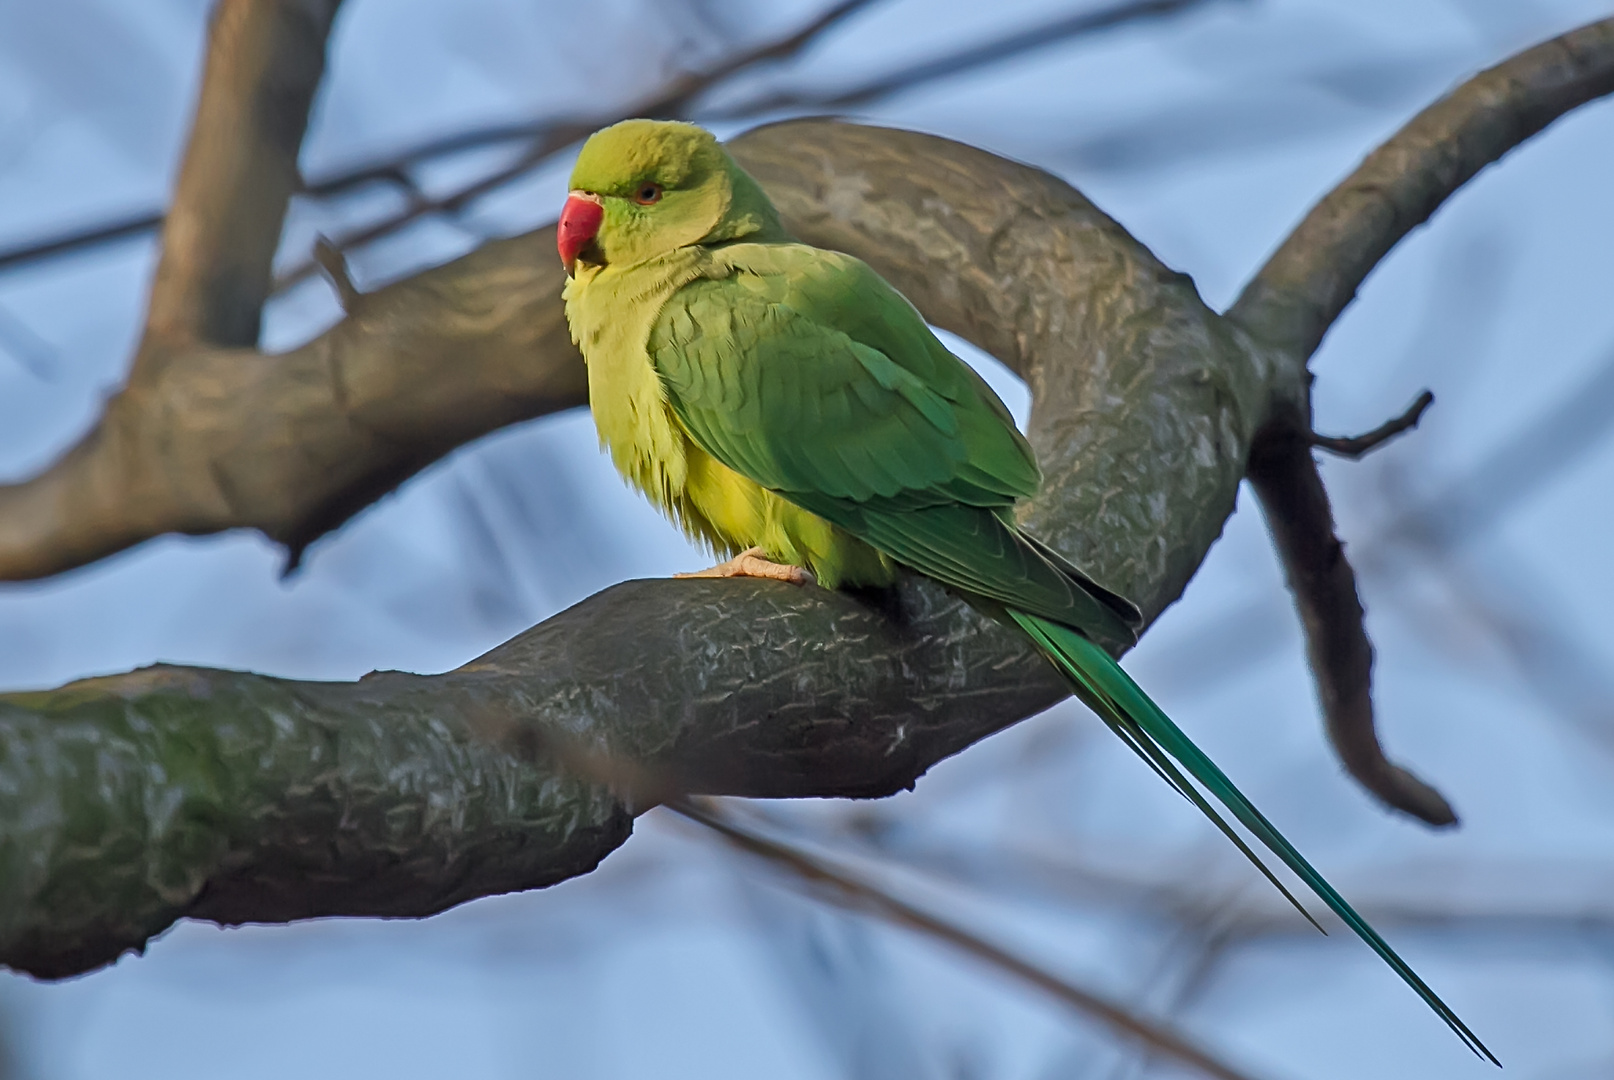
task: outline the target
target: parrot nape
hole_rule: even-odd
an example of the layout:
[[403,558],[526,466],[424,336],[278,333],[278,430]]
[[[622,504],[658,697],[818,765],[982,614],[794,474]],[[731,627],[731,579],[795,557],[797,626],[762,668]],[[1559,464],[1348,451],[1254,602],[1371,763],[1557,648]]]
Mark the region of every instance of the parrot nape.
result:
[[1012,509],[1040,486],[1040,468],[1002,403],[978,375],[943,346],[911,303],[859,259],[793,241],[760,186],[733,161],[709,132],[677,121],[628,120],[597,132],[582,146],[558,228],[558,248],[569,277],[563,293],[571,332],[587,363],[590,404],[601,441],[624,476],[691,536],[734,558],[697,576],[756,576],[827,587],[891,585],[900,566],[934,579],[1022,629],[1115,734],[1209,818],[1307,915],[1205,796],[1213,795],[1326,903],[1476,1052],[1497,1061],[1473,1033],[1093,639],[1134,641],[1142,619],[1134,605],[1096,583],[1016,525]]

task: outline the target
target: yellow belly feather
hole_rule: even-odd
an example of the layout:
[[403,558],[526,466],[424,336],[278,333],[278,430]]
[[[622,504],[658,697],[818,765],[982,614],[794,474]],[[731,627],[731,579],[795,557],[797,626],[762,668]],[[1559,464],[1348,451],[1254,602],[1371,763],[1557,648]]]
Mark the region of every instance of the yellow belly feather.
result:
[[682,249],[669,258],[624,270],[581,267],[564,291],[572,334],[587,362],[591,408],[600,440],[620,472],[692,538],[728,558],[750,547],[762,547],[773,561],[810,568],[825,587],[890,584],[895,567],[870,546],[723,465],[694,444],[666,400],[665,390],[647,351],[650,331],[667,298],[685,284],[712,271],[710,254],[701,249]]

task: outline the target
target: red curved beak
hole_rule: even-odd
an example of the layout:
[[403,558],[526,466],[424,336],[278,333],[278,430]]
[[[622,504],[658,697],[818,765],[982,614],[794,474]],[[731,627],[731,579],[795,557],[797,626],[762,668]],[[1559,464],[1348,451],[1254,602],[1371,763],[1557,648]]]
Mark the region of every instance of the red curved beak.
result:
[[596,237],[604,215],[604,209],[599,196],[584,192],[574,191],[569,194],[560,216],[557,228],[557,248],[568,276],[572,275],[577,257]]

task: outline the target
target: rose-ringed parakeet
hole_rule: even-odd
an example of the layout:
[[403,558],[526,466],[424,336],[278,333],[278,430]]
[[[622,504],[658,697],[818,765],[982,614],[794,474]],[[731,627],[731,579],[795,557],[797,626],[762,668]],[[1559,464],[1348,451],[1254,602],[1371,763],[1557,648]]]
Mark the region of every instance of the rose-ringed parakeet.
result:
[[624,476],[692,537],[735,557],[706,576],[758,576],[828,587],[890,585],[900,566],[931,577],[1020,628],[1067,679],[1074,693],[1161,776],[1209,817],[1289,897],[1289,893],[1210,803],[1208,792],[1299,876],[1476,1051],[1493,1058],[1469,1029],[1152,701],[1094,639],[1131,642],[1141,621],[1135,606],[1099,585],[1015,525],[1013,506],[1038,490],[1040,469],[1004,406],[978,375],[943,346],[911,304],[861,260],[794,242],[758,184],[702,128],[680,123],[631,119],[594,134],[580,152],[558,228],[558,246],[569,275],[564,294],[571,331],[587,362],[591,408],[602,443]]

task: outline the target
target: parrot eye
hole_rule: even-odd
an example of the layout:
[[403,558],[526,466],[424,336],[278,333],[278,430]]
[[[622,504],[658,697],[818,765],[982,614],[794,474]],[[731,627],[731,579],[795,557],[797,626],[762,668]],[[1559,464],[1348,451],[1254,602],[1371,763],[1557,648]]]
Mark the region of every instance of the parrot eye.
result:
[[661,200],[663,193],[663,186],[657,183],[648,181],[639,185],[635,191],[633,197],[635,202],[641,205],[653,205]]

